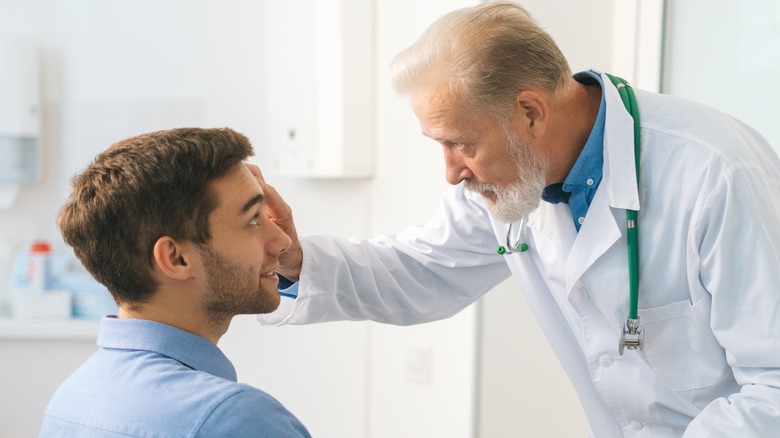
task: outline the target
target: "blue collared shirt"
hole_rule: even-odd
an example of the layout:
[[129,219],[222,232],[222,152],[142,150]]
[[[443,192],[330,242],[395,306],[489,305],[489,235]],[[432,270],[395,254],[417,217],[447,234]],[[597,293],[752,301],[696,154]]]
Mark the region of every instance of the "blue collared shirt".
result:
[[575,226],[578,232],[585,219],[586,214],[598,186],[602,178],[603,168],[603,150],[606,108],[603,82],[599,74],[591,70],[576,73],[573,78],[582,83],[600,84],[602,91],[602,97],[597,117],[590,135],[581,153],[564,182],[547,186],[543,192],[542,199],[550,203],[568,202]]
[[142,436],[173,437],[311,437],[305,427],[282,404],[265,392],[245,384],[237,383],[234,366],[216,345],[202,337],[164,324],[144,320],[103,317],[97,343],[100,348],[58,388],[47,406],[40,437],[138,437]]

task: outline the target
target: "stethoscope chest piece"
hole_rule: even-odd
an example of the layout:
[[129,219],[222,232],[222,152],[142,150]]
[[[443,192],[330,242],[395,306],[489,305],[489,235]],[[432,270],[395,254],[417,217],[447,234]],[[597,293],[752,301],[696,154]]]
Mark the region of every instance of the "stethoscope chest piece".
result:
[[620,331],[619,354],[623,356],[624,348],[631,350],[639,349],[643,351],[645,337],[645,333],[639,326],[639,317],[635,319],[628,319]]

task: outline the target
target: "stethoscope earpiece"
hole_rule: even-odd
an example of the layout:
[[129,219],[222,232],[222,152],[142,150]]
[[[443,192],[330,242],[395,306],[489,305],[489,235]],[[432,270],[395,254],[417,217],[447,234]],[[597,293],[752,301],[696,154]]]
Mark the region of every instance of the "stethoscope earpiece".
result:
[[527,251],[529,247],[527,243],[524,242],[520,244],[518,248],[520,251],[521,252],[525,252]]

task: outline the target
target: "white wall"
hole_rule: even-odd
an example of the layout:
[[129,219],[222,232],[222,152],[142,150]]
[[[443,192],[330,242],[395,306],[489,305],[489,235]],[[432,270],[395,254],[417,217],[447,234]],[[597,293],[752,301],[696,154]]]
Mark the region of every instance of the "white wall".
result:
[[[512,283],[505,283],[495,295],[449,320],[416,327],[396,327],[367,323],[334,323],[308,327],[259,328],[250,317],[237,317],[220,345],[234,362],[241,380],[267,390],[289,407],[319,437],[452,437],[524,435],[524,431],[546,431],[546,436],[584,435],[584,423],[575,396]],[[185,125],[230,126],[248,135],[259,151],[264,126],[263,81],[263,2],[188,0],[109,2],[102,0],[0,0],[0,38],[28,37],[43,48],[43,72],[45,173],[41,185],[24,189],[13,210],[0,211],[0,240],[17,247],[34,234],[55,240],[61,248],[53,217],[65,194],[67,178],[114,141],[139,132]],[[272,181],[295,209],[299,232],[364,236],[395,232],[407,225],[424,222],[432,213],[446,184],[438,145],[420,136],[418,124],[406,102],[391,92],[385,71],[393,55],[412,42],[433,19],[455,7],[478,3],[464,0],[377,0],[376,17],[376,176],[370,181],[315,181],[283,179]],[[611,57],[610,6],[615,0],[529,0],[524,3],[560,43],[575,69],[594,67],[609,70]],[[0,367],[0,379],[36,382],[37,374]],[[509,398],[515,401],[503,410],[489,408]],[[73,350],[70,360],[84,356],[85,347]],[[427,379],[419,377],[420,365],[428,372]],[[486,355],[482,361],[477,356],[480,347]],[[4,402],[18,395],[0,395]],[[572,421],[559,421],[569,413]]]
[[95,343],[82,340],[41,340],[1,339],[0,344],[0,438],[28,438],[37,437],[44,408],[53,390],[88,357],[97,350]]
[[[470,308],[450,320],[419,326],[402,328],[376,324],[371,326],[370,433],[372,438],[415,437],[443,436],[456,438],[473,436],[475,380],[476,309]],[[412,0],[378,1],[377,20],[377,90],[378,94],[377,137],[378,156],[376,176],[373,181],[370,209],[372,234],[396,232],[409,225],[423,223],[431,217],[446,185],[440,147],[420,134],[420,127],[405,98],[400,98],[391,89],[386,71],[393,57],[413,42],[433,20],[452,9],[478,3],[464,0],[440,0],[421,2]],[[429,371],[429,379],[415,379],[413,372],[417,359],[431,362],[420,365]]]

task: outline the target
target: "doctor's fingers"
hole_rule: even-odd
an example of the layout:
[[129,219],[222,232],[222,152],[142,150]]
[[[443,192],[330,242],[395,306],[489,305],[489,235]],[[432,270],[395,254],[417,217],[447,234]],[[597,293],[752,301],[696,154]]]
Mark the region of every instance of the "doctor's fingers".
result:
[[264,191],[264,202],[263,207],[265,215],[281,229],[292,241],[291,251],[293,252],[300,247],[291,207],[286,203],[276,189],[271,185],[266,182],[258,166],[246,162],[247,167],[256,178]]
[[265,181],[261,171],[259,167],[255,164],[247,162],[244,162],[245,165],[250,171],[261,183],[265,183]]
[[264,192],[264,211],[269,218],[280,226],[286,222],[293,223],[292,212],[291,208],[283,199],[276,189],[266,182],[259,167],[255,164],[245,163],[246,166],[259,182]]
[[302,248],[297,233],[294,222],[291,208],[282,198],[275,188],[266,182],[258,166],[246,162],[247,169],[256,177],[264,192],[264,212],[268,218],[282,230],[291,240],[291,245],[286,251],[279,255],[279,261],[280,263],[279,272],[291,281],[297,281],[302,264]]

